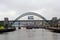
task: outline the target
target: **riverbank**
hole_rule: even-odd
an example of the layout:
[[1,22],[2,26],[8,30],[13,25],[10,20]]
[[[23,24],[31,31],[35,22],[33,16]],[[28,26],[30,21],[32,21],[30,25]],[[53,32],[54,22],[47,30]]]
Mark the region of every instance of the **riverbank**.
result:
[[14,28],[9,28],[5,29],[7,28],[1,29],[0,28],[0,33],[8,32],[15,31],[16,30],[15,26]]
[[48,27],[45,29],[52,31],[50,32],[60,33],[60,28],[52,27]]
[[50,30],[51,32],[60,33],[60,28],[52,27],[26,27],[26,29],[40,29],[38,28]]

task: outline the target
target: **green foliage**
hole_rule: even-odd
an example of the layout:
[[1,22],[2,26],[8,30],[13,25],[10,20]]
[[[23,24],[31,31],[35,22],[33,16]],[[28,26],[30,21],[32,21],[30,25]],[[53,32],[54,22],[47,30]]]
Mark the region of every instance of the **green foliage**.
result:
[[2,26],[1,25],[0,30],[6,29]]
[[0,27],[4,25],[0,24]]
[[0,30],[3,30],[4,28],[4,27],[1,23],[0,25]]

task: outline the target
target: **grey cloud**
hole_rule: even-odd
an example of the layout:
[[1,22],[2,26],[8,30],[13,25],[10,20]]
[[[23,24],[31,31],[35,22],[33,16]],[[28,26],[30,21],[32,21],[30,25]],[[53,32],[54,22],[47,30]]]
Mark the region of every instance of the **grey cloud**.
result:
[[[46,10],[48,16],[50,13],[51,16],[55,16],[60,17],[59,14],[60,16],[60,7],[59,3],[60,5],[60,0],[0,0],[0,3],[6,5],[7,6],[6,10],[17,10],[19,12],[20,10],[21,14],[23,12],[33,11],[36,10],[40,10],[44,8],[48,10]],[[43,14],[46,15],[46,13]],[[3,8],[3,10],[4,10],[4,9]]]

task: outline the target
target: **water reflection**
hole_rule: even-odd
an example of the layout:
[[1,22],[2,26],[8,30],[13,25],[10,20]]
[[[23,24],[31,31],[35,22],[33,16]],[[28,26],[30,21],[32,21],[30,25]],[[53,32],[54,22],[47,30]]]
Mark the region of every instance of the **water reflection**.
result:
[[29,29],[25,30],[19,30],[12,32],[1,34],[0,35],[0,40],[60,40],[60,34],[58,33],[53,33],[47,30],[43,29]]
[[53,35],[53,40],[60,40],[60,34],[58,33],[53,33],[52,37]]

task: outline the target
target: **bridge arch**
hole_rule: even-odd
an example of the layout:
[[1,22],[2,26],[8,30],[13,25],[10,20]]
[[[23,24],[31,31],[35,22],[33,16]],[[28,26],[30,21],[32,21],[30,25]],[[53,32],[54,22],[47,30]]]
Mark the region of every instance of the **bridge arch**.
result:
[[17,20],[27,15],[34,15],[39,17],[43,19],[44,20],[46,20],[46,18],[39,14],[34,12],[29,12],[25,13],[16,18],[15,20]]
[[19,16],[15,19],[13,23],[19,19],[27,15],[34,15],[39,17],[45,21],[50,25],[48,21],[47,22],[46,18],[39,14],[34,12],[29,12],[25,13]]

